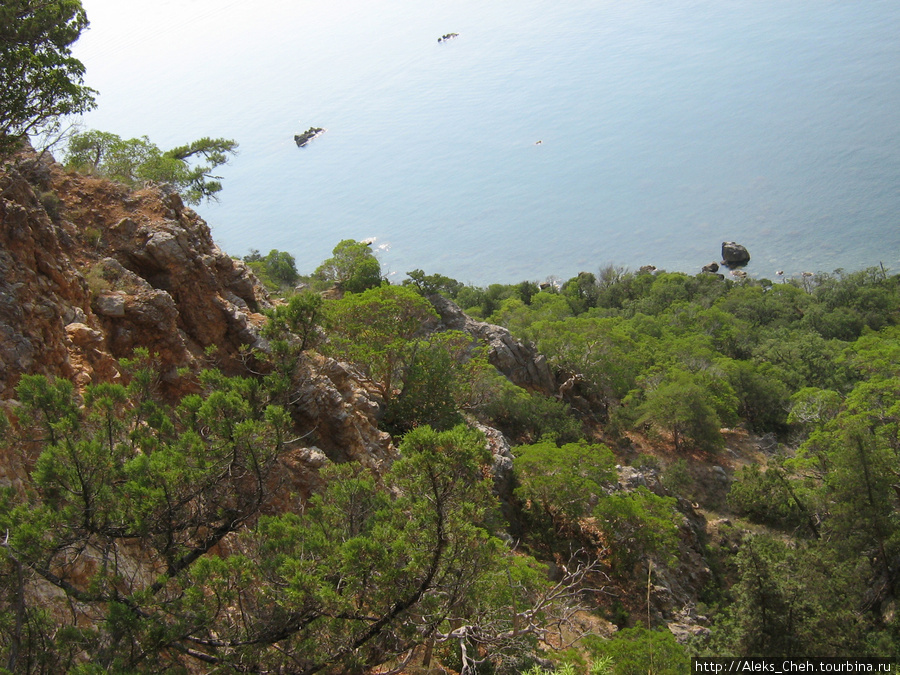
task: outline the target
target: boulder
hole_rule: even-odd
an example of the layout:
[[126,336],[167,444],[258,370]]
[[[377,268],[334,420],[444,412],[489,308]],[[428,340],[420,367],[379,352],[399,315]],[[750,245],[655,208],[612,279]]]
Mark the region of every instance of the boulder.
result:
[[750,260],[750,254],[744,246],[733,242],[723,242],[722,247],[722,258],[725,265],[729,267],[746,265]]
[[103,293],[97,296],[93,302],[93,308],[95,312],[104,316],[120,318],[125,316],[125,294],[122,292],[112,292],[110,293]]
[[719,268],[719,264],[715,262],[712,262],[703,266],[701,271],[704,273],[709,273],[713,274],[718,272]]
[[494,485],[494,491],[502,500],[509,501],[512,497],[512,492],[514,487],[513,458],[509,442],[499,430],[481,423],[473,418],[469,423],[484,434],[493,459],[491,469]]
[[390,435],[378,428],[378,416],[383,402],[374,390],[366,386],[364,379],[352,365],[334,360],[311,352],[301,361],[295,381],[294,401],[290,408],[294,420],[301,429],[309,429],[316,441],[317,449],[326,455],[329,460],[336,463],[355,461],[377,472],[382,465],[386,466],[397,456]]
[[152,233],[145,245],[146,252],[161,269],[166,269],[175,267],[184,268],[190,264],[188,254],[175,232],[159,229]]
[[83,323],[78,322],[74,322],[69,324],[65,327],[66,333],[74,345],[83,348],[91,348],[103,342],[103,334],[99,331],[93,329]]

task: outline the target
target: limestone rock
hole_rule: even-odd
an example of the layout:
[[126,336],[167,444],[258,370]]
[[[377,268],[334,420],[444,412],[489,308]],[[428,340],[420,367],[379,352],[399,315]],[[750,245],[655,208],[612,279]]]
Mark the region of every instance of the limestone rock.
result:
[[109,317],[115,317],[119,318],[125,316],[125,294],[120,292],[113,292],[100,294],[95,298],[92,304],[93,309],[99,314]]
[[316,443],[330,460],[336,462],[356,461],[377,470],[397,456],[389,434],[378,429],[378,417],[381,402],[377,394],[363,385],[361,376],[348,364],[315,354],[310,354],[305,357],[298,380],[291,413],[301,429],[306,429]]
[[65,329],[70,340],[76,345],[83,348],[88,347],[94,347],[103,342],[103,334],[99,331],[93,329],[82,323],[74,322],[67,325]]
[[[217,366],[230,373],[243,372],[240,346],[259,343],[258,327],[265,321],[261,311],[271,306],[267,293],[244,264],[231,259],[216,246],[205,222],[184,204],[172,188],[150,187],[136,192],[108,180],[68,173],[49,158],[40,159],[28,149],[0,168],[0,396],[10,396],[20,373],[42,373],[64,377],[95,378],[116,377],[115,359],[131,356],[135,347],[145,347],[158,355],[164,369],[185,365],[199,367],[206,347],[217,347]],[[35,192],[51,191],[59,198],[59,208],[50,219]]]
[[185,266],[190,263],[187,248],[172,231],[156,230],[150,237],[146,243],[144,253],[152,259],[161,269],[165,269],[176,266]]
[[[648,487],[648,477],[645,473],[634,467],[630,466],[617,465],[616,468],[618,475],[618,480],[619,488],[626,491],[632,491],[640,487]],[[652,482],[658,483],[658,478],[654,475],[651,479]]]
[[690,624],[676,621],[667,624],[668,628],[675,638],[680,644],[685,644],[699,638],[704,638],[710,635],[710,629],[704,626],[694,624]]
[[469,317],[456,305],[450,300],[439,295],[431,295],[429,299],[440,317],[442,325],[438,328],[463,331],[488,347],[488,361],[499,370],[516,385],[548,395],[555,395],[558,391],[558,385],[554,374],[544,356],[538,353],[534,346],[525,344],[515,339],[507,329],[484,322],[477,321]]
[[324,482],[318,472],[330,462],[327,457],[319,448],[312,446],[288,450],[279,460],[281,470],[275,472],[277,480],[281,482],[280,489],[274,491],[275,497],[268,507],[272,510],[278,512],[299,511],[307,500],[316,492],[322,489]]
[[499,430],[481,423],[474,419],[467,420],[471,426],[481,431],[485,436],[492,455],[492,464],[491,471],[494,482],[494,491],[502,499],[507,499],[511,497],[514,484],[513,465],[513,457],[509,442]]

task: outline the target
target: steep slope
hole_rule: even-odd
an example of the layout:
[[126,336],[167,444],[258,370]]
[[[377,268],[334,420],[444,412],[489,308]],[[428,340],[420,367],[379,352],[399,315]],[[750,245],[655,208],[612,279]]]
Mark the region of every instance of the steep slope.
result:
[[136,193],[110,181],[65,173],[58,164],[28,154],[3,167],[0,177],[0,342],[0,394],[7,398],[20,373],[42,373],[73,378],[79,384],[116,377],[118,359],[130,356],[137,346],[155,352],[166,370],[193,365],[209,346],[217,346],[219,363],[229,370],[236,369],[239,346],[257,341],[255,329],[263,319],[259,311],[271,305],[265,292],[242,263],[229,258],[214,244],[207,224],[172,191],[151,186]]
[[[264,321],[263,311],[273,305],[266,292],[243,262],[231,258],[215,245],[208,225],[170,189],[153,185],[137,191],[107,180],[67,172],[50,158],[27,151],[0,166],[0,402],[7,407],[22,374],[42,374],[70,379],[78,386],[123,378],[120,359],[132,357],[135,349],[144,348],[157,358],[162,375],[161,386],[174,396],[185,392],[177,370],[215,366],[231,376],[248,374],[240,352],[244,346],[265,346],[257,331]],[[298,449],[289,464],[302,474],[303,464],[319,465],[324,454],[337,460],[356,458],[376,465],[394,452],[389,436],[377,429],[376,405],[353,373],[330,359],[311,358],[304,363],[303,404],[292,411],[299,430],[314,447]],[[0,484],[21,481],[15,456],[0,456]]]
[[[242,347],[267,347],[258,333],[272,302],[246,265],[227,256],[215,245],[208,225],[171,190],[152,185],[136,192],[107,180],[67,172],[49,158],[40,158],[30,151],[0,167],[0,404],[9,408],[20,375],[37,373],[70,379],[78,386],[124,378],[121,361],[143,347],[155,355],[161,365],[162,384],[172,395],[183,394],[186,380],[178,372],[212,365],[230,374],[247,374]],[[281,459],[278,479],[286,488],[267,507],[276,512],[290,509],[318,485],[317,470],[328,461],[356,461],[377,471],[397,454],[390,437],[378,428],[379,400],[352,366],[312,353],[304,355],[297,374],[291,412],[299,439]],[[470,319],[451,302],[437,296],[430,298],[442,319],[437,329],[463,330],[486,347],[490,362],[511,381],[527,389],[572,402],[573,393],[532,346],[517,341],[506,329]],[[709,571],[699,555],[698,523],[686,520],[682,529],[683,547],[699,577],[681,588],[677,579],[667,579],[653,603],[672,614],[697,594]],[[495,430],[483,427],[492,447],[498,492],[510,496],[512,458],[507,441]],[[21,484],[26,474],[22,453],[0,444],[0,487]]]

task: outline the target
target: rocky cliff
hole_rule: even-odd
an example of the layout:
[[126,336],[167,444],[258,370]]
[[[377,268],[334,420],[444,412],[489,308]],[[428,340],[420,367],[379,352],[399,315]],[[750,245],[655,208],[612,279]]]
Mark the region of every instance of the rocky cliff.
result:
[[[136,191],[106,180],[68,172],[48,157],[41,158],[29,150],[0,166],[0,404],[8,407],[22,374],[42,374],[70,379],[78,386],[123,378],[120,360],[132,356],[136,348],[146,348],[157,357],[162,373],[162,385],[172,394],[182,393],[178,368],[218,367],[228,374],[247,374],[240,348],[260,344],[258,330],[272,301],[245,264],[231,258],[216,246],[206,223],[171,190],[155,185]],[[358,459],[375,466],[394,452],[389,436],[377,429],[376,405],[351,371],[331,360],[318,357],[305,360],[301,401],[292,412],[310,447],[296,449],[286,461],[297,479],[289,481],[302,493],[310,486],[305,476],[329,457],[336,460]],[[0,457],[0,484],[17,483],[22,475],[14,453]]]
[[0,392],[7,398],[21,373],[41,373],[70,377],[80,384],[117,377],[117,359],[130,356],[137,346],[154,351],[167,371],[203,360],[205,348],[215,345],[224,368],[235,369],[239,345],[255,343],[262,309],[269,306],[267,295],[242,263],[229,258],[214,244],[207,224],[172,191],[153,186],[136,192],[109,181],[64,172],[57,163],[28,154],[6,164],[0,172]]

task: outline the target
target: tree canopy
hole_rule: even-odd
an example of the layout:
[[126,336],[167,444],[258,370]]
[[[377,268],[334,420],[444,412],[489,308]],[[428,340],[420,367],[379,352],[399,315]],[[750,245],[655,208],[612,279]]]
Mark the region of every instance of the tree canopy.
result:
[[80,0],[5,0],[0,6],[0,154],[14,149],[23,136],[40,130],[64,115],[77,114],[93,109],[95,91],[83,84],[84,65],[72,56],[71,48],[89,23]]
[[332,257],[325,260],[317,269],[315,274],[325,280],[334,282],[340,290],[351,293],[359,293],[382,284],[380,264],[373,253],[369,244],[348,239],[340,242],[334,247]]
[[[564,586],[550,584],[537,561],[514,553],[492,536],[488,524],[496,505],[485,469],[491,457],[482,433],[460,426],[440,432],[423,425],[408,433],[399,445],[399,459],[379,476],[354,463],[323,468],[323,488],[298,507],[273,513],[272,499],[282,491],[278,460],[291,444],[289,414],[274,401],[264,379],[226,377],[216,371],[203,371],[194,384],[197,391],[168,404],[157,396],[158,375],[144,353],[133,364],[130,384],[90,384],[80,397],[69,381],[28,375],[20,382],[14,424],[17,439],[40,449],[32,461],[31,480],[24,491],[3,487],[0,495],[0,659],[10,672],[184,672],[194,667],[249,672],[361,672],[422,646],[455,654],[471,667],[478,645],[490,645],[494,663],[534,652],[536,631],[554,616],[566,617],[577,597]],[[58,607],[30,589],[53,588]]]
[[251,249],[249,254],[243,257],[243,261],[250,267],[267,288],[276,292],[290,287],[297,282],[299,277],[294,256],[287,252],[273,249],[263,257],[257,249]]
[[[68,167],[105,176],[132,186],[137,186],[146,181],[168,183],[176,188],[187,203],[198,204],[204,200],[214,200],[222,189],[221,177],[211,174],[216,168],[228,162],[229,156],[236,153],[238,145],[234,140],[206,137],[164,152],[147,137],[124,139],[114,133],[92,130],[75,134],[70,138],[65,162]],[[191,164],[192,160],[199,160],[197,164]]]
[[326,320],[330,328],[330,338],[323,348],[325,353],[343,357],[356,364],[377,387],[386,402],[395,395],[395,387],[415,351],[416,339],[422,332],[423,322],[437,319],[437,314],[429,303],[409,287],[380,286],[355,294],[349,294],[326,307]]

